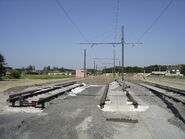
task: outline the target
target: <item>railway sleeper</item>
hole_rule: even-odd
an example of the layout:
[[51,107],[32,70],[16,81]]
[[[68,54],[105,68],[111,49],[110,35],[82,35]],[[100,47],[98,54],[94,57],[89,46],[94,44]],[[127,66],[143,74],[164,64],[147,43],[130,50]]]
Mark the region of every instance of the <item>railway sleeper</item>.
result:
[[135,119],[121,118],[106,118],[106,121],[116,122],[120,122],[133,123],[138,123],[138,121],[139,120]]

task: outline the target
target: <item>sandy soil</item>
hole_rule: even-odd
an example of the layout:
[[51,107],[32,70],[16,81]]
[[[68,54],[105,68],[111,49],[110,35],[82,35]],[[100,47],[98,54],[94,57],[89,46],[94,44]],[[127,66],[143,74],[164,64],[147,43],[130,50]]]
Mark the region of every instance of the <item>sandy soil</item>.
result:
[[61,82],[69,80],[77,80],[79,84],[80,83],[85,82],[87,84],[94,84],[103,85],[108,83],[114,80],[115,78],[111,76],[110,77],[102,76],[98,76],[94,77],[89,77],[85,79],[81,78],[83,79],[70,78],[60,79],[49,79],[45,80],[41,79],[43,80],[35,79],[24,79],[14,80],[0,81],[0,96],[4,94],[3,93],[14,91],[14,92],[23,90],[24,89],[31,86],[37,86],[45,84]]
[[[130,89],[134,98],[141,104],[145,104],[150,107],[144,112],[136,113],[137,118],[139,122],[135,124],[131,123],[117,122],[110,122],[106,121],[106,117],[112,116],[107,113],[105,113],[97,107],[104,90],[104,86],[100,85],[95,85],[89,86],[78,95],[76,96],[70,96],[64,99],[62,96],[49,102],[48,106],[40,113],[11,112],[0,111],[0,138],[7,139],[30,139],[34,138],[41,139],[55,139],[60,138],[69,139],[97,139],[101,138],[110,139],[114,138],[115,139],[127,138],[130,139],[134,138],[141,139],[161,139],[165,138],[172,139],[176,138],[183,139],[185,136],[185,128],[184,124],[185,112],[184,106],[161,97],[155,95],[148,90],[142,87],[135,84],[130,83],[131,88]],[[97,78],[91,78],[83,80],[79,81],[80,82],[105,84],[108,80],[102,82],[95,79]],[[112,87],[112,91],[118,90],[120,89],[116,87],[114,90]],[[121,99],[126,99],[122,96],[117,96]],[[122,113],[118,113],[119,115],[123,115]]]

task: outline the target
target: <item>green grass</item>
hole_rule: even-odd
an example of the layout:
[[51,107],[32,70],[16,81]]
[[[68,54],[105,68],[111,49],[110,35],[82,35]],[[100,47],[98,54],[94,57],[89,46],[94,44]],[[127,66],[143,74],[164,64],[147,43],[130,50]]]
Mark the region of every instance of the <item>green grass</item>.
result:
[[73,75],[23,75],[22,78],[31,79],[58,79],[67,78],[71,78],[75,76]]
[[18,79],[10,78],[6,76],[2,76],[0,79],[0,81],[11,81],[12,79],[12,81],[16,80],[20,80]]

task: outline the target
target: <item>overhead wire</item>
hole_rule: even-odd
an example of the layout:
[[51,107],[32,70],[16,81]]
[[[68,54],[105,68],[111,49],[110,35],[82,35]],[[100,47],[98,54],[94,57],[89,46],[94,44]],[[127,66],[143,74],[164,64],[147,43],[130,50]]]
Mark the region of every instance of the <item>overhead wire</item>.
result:
[[153,21],[151,25],[144,31],[140,37],[139,36],[138,42],[141,41],[141,40],[152,28],[157,22],[165,12],[170,6],[174,0],[170,0],[168,3],[160,13]]
[[[79,33],[85,41],[89,42],[89,41],[85,35],[84,35],[80,29],[76,24],[67,11],[64,7],[61,2],[58,1],[60,0],[56,0],[56,2],[57,4],[66,16],[74,27]],[[91,47],[93,52],[95,56],[96,58],[97,56],[95,50],[94,51],[93,47]]]
[[119,2],[120,4],[119,0],[117,0],[116,7],[115,20],[115,32],[114,41],[115,41],[117,37],[118,23],[119,9]]
[[85,40],[88,42],[90,42],[88,40],[79,28],[76,24],[72,19],[68,12],[67,11],[61,3],[62,2],[60,2],[57,0],[56,1],[56,2],[60,8],[64,13],[74,27],[84,39]]

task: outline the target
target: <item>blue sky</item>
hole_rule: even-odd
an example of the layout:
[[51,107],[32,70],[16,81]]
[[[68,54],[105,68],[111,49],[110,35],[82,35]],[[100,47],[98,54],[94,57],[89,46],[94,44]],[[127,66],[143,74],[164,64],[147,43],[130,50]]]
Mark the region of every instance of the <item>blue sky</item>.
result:
[[[54,66],[70,68],[83,68],[83,49],[87,48],[87,68],[93,68],[93,58],[97,57],[109,58],[113,58],[113,47],[108,45],[89,47],[78,44],[86,41],[71,23],[64,13],[57,4],[55,0],[0,0],[0,52],[4,55],[9,66],[17,68],[25,67],[29,65],[34,65],[40,69],[44,66]],[[129,46],[125,46],[125,64],[131,66],[142,66],[154,64],[185,64],[185,14],[185,0],[174,0],[170,6],[146,35],[140,41],[144,44],[135,47]],[[81,31],[90,42],[112,42],[116,33],[115,29],[116,17],[116,0],[58,0],[63,6]],[[117,31],[117,37],[114,41],[120,41],[121,33],[121,25],[123,24],[125,28],[125,42],[137,42],[138,39],[142,34],[151,24],[169,2],[169,0],[119,0],[119,9]],[[116,46],[116,58],[121,59],[121,46]],[[99,68],[105,65],[101,63],[112,63],[112,61],[97,61]]]

